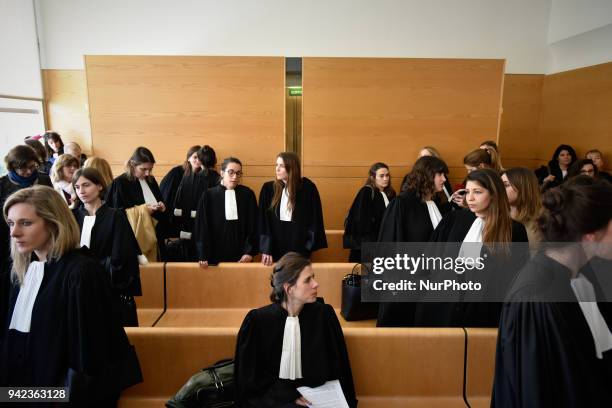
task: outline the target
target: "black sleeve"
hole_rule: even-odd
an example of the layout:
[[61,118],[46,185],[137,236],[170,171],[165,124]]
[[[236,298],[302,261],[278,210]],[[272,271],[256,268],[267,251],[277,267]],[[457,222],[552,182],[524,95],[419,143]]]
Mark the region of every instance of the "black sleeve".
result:
[[115,178],[111,184],[106,194],[106,198],[105,200],[107,205],[112,208],[125,208],[125,203],[121,193],[121,182],[119,178]]
[[122,294],[134,296],[138,296],[142,295],[138,259],[137,255],[141,252],[124,210],[116,210],[114,218],[114,234],[112,247],[110,272],[113,288]]
[[270,224],[271,220],[268,218],[274,216],[274,213],[269,209],[272,199],[273,189],[271,183],[265,183],[261,189],[259,197],[259,249],[262,254],[271,255],[273,251],[273,244],[272,227]]
[[322,248],[327,248],[327,244],[322,209],[322,205],[317,187],[314,183],[310,182],[311,190],[311,199],[312,201],[311,216],[310,220],[307,220],[307,240],[304,247],[309,251],[312,252]]
[[360,249],[360,244],[370,236],[372,227],[372,210],[373,202],[372,198],[373,192],[372,188],[368,186],[364,186],[360,190],[355,198],[349,211],[345,226],[344,239],[344,247],[351,249]]
[[378,237],[378,242],[404,242],[403,226],[404,222],[403,217],[403,207],[401,197],[397,197],[390,202],[384,214],[381,224]]
[[199,261],[207,261],[210,256],[210,246],[209,242],[210,236],[210,232],[208,222],[207,206],[209,205],[208,193],[204,191],[199,201],[196,210],[196,217],[194,221],[194,239],[197,255]]
[[250,189],[246,187],[244,197],[247,201],[247,218],[245,228],[246,235],[243,254],[248,254],[254,256],[258,253],[259,243],[258,224],[257,220],[258,214],[257,201],[254,192]]
[[167,205],[172,205],[174,202],[174,198],[183,175],[181,166],[174,168],[167,173],[162,180],[160,184],[160,190],[163,202]]

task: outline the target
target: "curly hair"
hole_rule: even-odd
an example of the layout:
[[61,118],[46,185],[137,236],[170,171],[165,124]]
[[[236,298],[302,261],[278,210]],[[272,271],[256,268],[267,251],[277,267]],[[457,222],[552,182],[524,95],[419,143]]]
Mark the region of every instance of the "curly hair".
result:
[[417,197],[422,200],[432,196],[436,191],[434,181],[436,174],[443,174],[447,175],[449,171],[445,162],[437,157],[429,156],[425,156],[418,159],[415,163],[410,173],[408,174],[402,187],[402,191],[409,189],[411,189],[415,191]]

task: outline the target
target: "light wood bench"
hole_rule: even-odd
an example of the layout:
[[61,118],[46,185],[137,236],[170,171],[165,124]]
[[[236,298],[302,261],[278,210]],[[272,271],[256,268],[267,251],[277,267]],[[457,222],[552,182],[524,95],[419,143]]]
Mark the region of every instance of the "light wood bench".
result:
[[142,289],[142,296],[135,297],[138,317],[140,327],[151,327],[160,317],[164,311],[165,299],[164,276],[164,263],[151,263],[140,267],[140,273]]
[[343,248],[343,236],[344,230],[326,230],[326,235],[328,246],[328,248],[321,249],[314,252],[313,253],[311,258],[312,262],[333,262],[344,263],[348,262],[349,250]]
[[[406,328],[345,328],[344,332],[360,407],[364,408],[435,407],[465,407],[463,396],[464,350],[465,338],[463,330],[459,328],[434,329]],[[237,332],[236,328],[130,328],[126,330],[131,341],[135,346],[143,369],[144,382],[125,391],[120,401],[119,407],[161,407],[187,380],[191,375],[221,359],[233,357]]]
[[472,408],[484,408],[490,406],[494,376],[496,347],[498,330],[490,328],[466,328],[467,336],[466,377],[466,397]]

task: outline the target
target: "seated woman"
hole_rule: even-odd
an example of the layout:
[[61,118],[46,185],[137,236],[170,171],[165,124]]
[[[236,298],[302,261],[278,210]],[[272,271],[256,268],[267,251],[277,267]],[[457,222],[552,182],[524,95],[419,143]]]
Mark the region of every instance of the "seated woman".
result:
[[85,168],[90,167],[95,169],[99,172],[102,177],[107,188],[112,184],[114,178],[113,175],[112,170],[108,161],[102,158],[93,156],[95,157],[90,157],[84,162],[83,167]]
[[77,169],[80,167],[78,159],[68,154],[61,154],[55,161],[51,169],[50,177],[54,188],[62,197],[70,208],[74,208],[76,197],[72,184],[72,178]]
[[64,154],[64,144],[60,135],[56,132],[51,131],[47,131],[43,136],[45,147],[47,151],[47,163],[45,168],[49,171],[51,167],[55,161],[60,155]]
[[607,181],[612,183],[612,175],[604,170],[605,168],[605,163],[603,157],[603,155],[601,151],[597,149],[592,149],[585,154],[585,158],[591,159],[597,168],[598,176],[603,179]]
[[581,175],[585,175],[591,177],[598,178],[599,176],[598,168],[591,159],[579,159],[574,162],[568,171],[567,178],[572,178]]
[[602,303],[599,281],[594,261],[607,261],[609,266],[602,273],[609,276],[612,254],[612,185],[604,180],[579,176],[545,193],[543,199],[544,212],[538,220],[544,243],[549,243],[520,272],[503,306],[497,343],[495,375],[491,407],[612,407],[612,338],[609,309],[609,303]]
[[479,147],[480,149],[489,150],[494,150],[496,154],[497,158],[497,162],[499,169],[500,172],[503,172],[505,170],[501,162],[501,157],[500,153],[499,148],[496,142],[491,140],[486,140],[481,143]]
[[[141,250],[150,262],[155,262],[158,258],[158,248],[163,251],[163,244],[168,228],[168,219],[166,213],[166,206],[162,199],[161,193],[155,178],[151,175],[155,162],[153,155],[150,150],[145,147],[138,147],[127,162],[125,173],[115,178],[106,194],[106,204],[112,208],[120,208],[127,211],[133,230],[135,225],[148,226],[141,230],[134,230]],[[154,219],[153,224],[147,215]],[[143,221],[137,223],[137,219]]]
[[298,253],[290,252],[282,257],[274,266],[271,278],[273,289],[271,296],[272,304],[249,312],[243,322],[238,335],[235,359],[235,374],[238,406],[242,407],[269,408],[307,406],[307,402],[295,388],[302,386],[316,387],[332,380],[339,380],[345,397],[350,407],[357,406],[350,364],[341,326],[332,307],[317,299],[317,285],[309,260]]
[[395,196],[395,192],[391,184],[391,178],[388,167],[385,163],[378,162],[371,166],[365,186],[361,188],[354,200],[346,220],[343,238],[343,244],[344,248],[350,248],[349,262],[361,262],[361,244],[367,242],[376,242],[378,237],[381,222],[386,209],[390,202]]
[[11,254],[13,262],[11,266],[7,314],[0,317],[0,387],[67,387],[72,407],[98,406],[115,407],[120,391],[142,380],[138,359],[113,308],[108,275],[97,262],[78,249],[79,237],[78,226],[62,198],[49,187],[36,186],[15,192],[4,204],[3,213],[9,226],[12,240]]
[[138,326],[136,307],[133,296],[142,296],[138,260],[140,251],[131,227],[123,210],[110,208],[101,200],[105,196],[106,185],[100,173],[92,168],[83,168],[76,172],[73,179],[73,185],[79,200],[77,208],[72,210],[80,229],[80,246],[89,248],[94,258],[98,259],[108,275],[111,282],[113,297],[118,308],[121,312],[123,326]]
[[531,170],[526,168],[517,167],[505,170],[501,177],[505,187],[510,206],[510,215],[512,219],[524,225],[527,233],[530,248],[535,249],[540,239],[539,230],[537,226],[537,219],[540,215],[542,209],[540,192],[537,178]]
[[283,152],[277,156],[275,168],[276,172],[276,180],[267,182],[262,186],[259,198],[260,234],[260,250],[263,264],[269,266],[287,252],[294,251],[309,257],[313,251],[327,247],[327,242],[324,226],[321,201],[316,185],[306,177],[301,177],[301,170],[299,158],[295,153]]
[[536,170],[535,172],[541,185],[543,190],[561,185],[567,178],[569,169],[573,163],[578,159],[574,149],[571,146],[562,144],[557,147],[554,152],[551,159],[548,164],[548,167],[543,166]]
[[[480,169],[468,173],[466,187],[466,206],[470,209],[453,211],[446,214],[433,233],[430,242],[439,243],[442,257],[463,258],[485,257],[486,272],[496,271],[495,280],[491,287],[496,291],[488,294],[489,298],[502,298],[515,274],[528,257],[528,247],[522,245],[512,248],[511,243],[528,242],[527,234],[523,225],[511,219],[509,203],[504,185],[498,173],[491,169]],[[474,302],[470,303],[460,300],[443,303],[423,302],[416,305],[415,325],[425,327],[497,327],[502,303]],[[460,276],[467,280],[467,272]]]
[[257,231],[257,204],[255,194],[251,189],[240,184],[242,176],[242,165],[239,159],[232,157],[224,159],[221,168],[221,184],[208,189],[203,193],[198,206],[195,222],[194,239],[200,264],[203,267],[221,262],[251,262],[253,258],[258,252],[259,237]]

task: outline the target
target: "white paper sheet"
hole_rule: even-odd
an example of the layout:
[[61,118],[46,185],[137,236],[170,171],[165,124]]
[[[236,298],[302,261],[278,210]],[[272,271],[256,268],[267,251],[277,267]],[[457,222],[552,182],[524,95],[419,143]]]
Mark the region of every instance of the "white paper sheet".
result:
[[321,386],[315,388],[305,387],[300,387],[296,390],[301,393],[304,398],[310,402],[309,408],[349,408],[348,404],[346,400],[338,380],[335,380],[327,382]]

